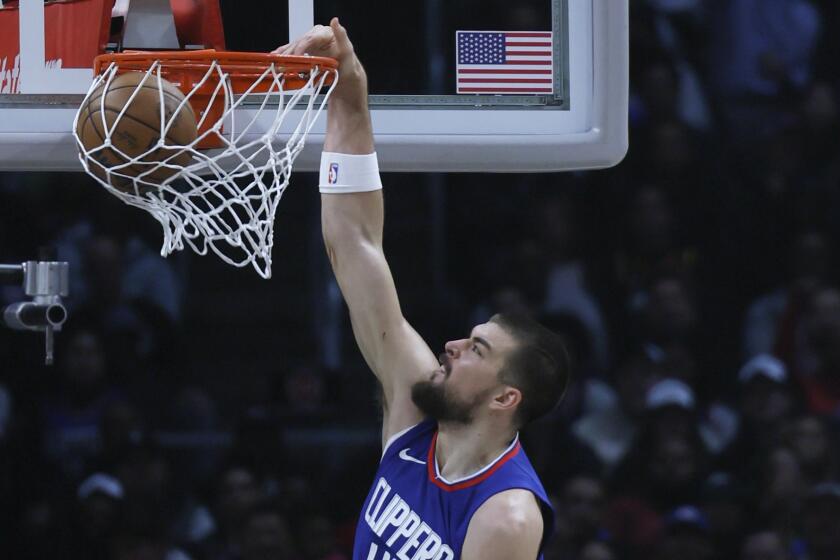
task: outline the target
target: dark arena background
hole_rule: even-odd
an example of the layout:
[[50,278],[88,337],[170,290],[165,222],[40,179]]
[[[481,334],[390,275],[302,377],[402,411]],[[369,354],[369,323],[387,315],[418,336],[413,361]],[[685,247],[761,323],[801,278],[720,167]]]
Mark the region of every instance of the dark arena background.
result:
[[[525,447],[558,508],[557,528],[545,560],[839,560],[840,556],[840,87],[837,59],[840,10],[834,0],[632,0],[630,151],[624,162],[608,171],[535,175],[386,174],[386,249],[407,316],[435,350],[499,310],[527,311],[564,335],[574,360],[574,385],[552,417],[524,432]],[[272,280],[187,251],[161,259],[159,225],[146,214],[118,203],[83,173],[0,173],[0,264],[50,257],[71,263],[70,320],[56,338],[56,364],[44,367],[42,336],[0,329],[0,559],[236,560],[344,560],[350,558],[354,526],[379,458],[378,406],[375,383],[354,344],[349,321],[322,247],[316,175],[296,173],[277,214]],[[378,12],[341,13],[374,84],[384,90],[407,80],[372,53],[379,28],[402,20],[405,55],[423,63],[423,37],[409,24],[417,18],[413,2],[389,2]],[[286,40],[272,29],[287,29],[285,4],[224,1],[228,48],[265,51]],[[19,286],[2,285],[0,306],[22,299]],[[514,10],[509,2],[484,2],[475,9]]]

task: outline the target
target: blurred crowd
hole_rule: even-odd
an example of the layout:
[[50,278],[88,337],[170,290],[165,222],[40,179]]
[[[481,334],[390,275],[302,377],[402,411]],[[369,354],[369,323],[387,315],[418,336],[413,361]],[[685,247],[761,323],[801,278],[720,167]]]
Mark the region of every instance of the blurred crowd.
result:
[[[557,527],[545,560],[837,560],[840,556],[840,217],[840,103],[836,57],[840,7],[831,0],[639,0],[632,3],[630,151],[622,165],[607,171],[536,175],[386,175],[386,247],[407,316],[435,349],[499,310],[527,311],[564,335],[575,365],[574,384],[556,412],[523,432],[525,447],[557,507]],[[377,388],[354,346],[348,322],[321,247],[315,177],[296,174],[278,216],[273,280],[184,252],[163,260],[157,253],[160,233],[152,219],[109,198],[81,174],[0,174],[0,263],[52,257],[71,262],[70,321],[58,336],[56,366],[43,367],[43,341],[35,334],[0,330],[0,559],[221,560],[348,560],[355,522],[379,459]],[[19,286],[1,285],[0,306],[24,299]]]

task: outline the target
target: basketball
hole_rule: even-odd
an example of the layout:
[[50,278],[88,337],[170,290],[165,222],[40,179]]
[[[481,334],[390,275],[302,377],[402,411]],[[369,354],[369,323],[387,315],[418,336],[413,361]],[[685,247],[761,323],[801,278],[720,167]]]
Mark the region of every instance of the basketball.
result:
[[[132,165],[116,170],[119,175],[111,175],[110,184],[122,192],[134,192],[133,178],[142,175],[141,180],[146,183],[159,184],[177,173],[178,169],[157,165],[167,159],[172,165],[183,166],[190,164],[191,158],[189,151],[178,153],[180,147],[191,143],[198,137],[195,113],[189,103],[180,104],[186,97],[176,86],[164,79],[160,79],[160,90],[157,76],[149,76],[141,86],[145,76],[143,72],[128,72],[102,84],[88,98],[85,104],[80,108],[76,132],[85,151],[90,152],[104,145],[110,131],[110,146],[93,152],[89,156],[96,161],[91,163],[90,170],[103,181],[108,181],[107,170],[132,161]],[[164,127],[171,122],[160,147],[150,151],[160,143],[163,130],[161,123],[161,97],[163,101]],[[141,192],[149,189],[149,185],[139,184]]]

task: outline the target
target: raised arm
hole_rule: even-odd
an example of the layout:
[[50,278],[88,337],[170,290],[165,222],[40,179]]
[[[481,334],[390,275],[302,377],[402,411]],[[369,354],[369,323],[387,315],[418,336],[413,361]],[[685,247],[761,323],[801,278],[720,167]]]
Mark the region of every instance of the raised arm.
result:
[[[416,381],[426,379],[439,366],[434,354],[403,317],[391,272],[385,257],[382,242],[384,217],[383,198],[376,167],[366,176],[354,172],[370,162],[369,155],[374,153],[372,128],[367,99],[367,78],[343,27],[334,18],[329,27],[317,26],[297,41],[278,49],[279,54],[305,54],[334,57],[339,61],[339,83],[329,101],[327,128],[322,165],[322,176],[332,168],[336,185],[322,185],[322,227],[327,252],[336,278],[348,307],[356,341],[367,363],[382,385],[384,400],[383,443],[393,434],[420,421],[423,416],[411,401],[411,387]],[[349,184],[343,183],[349,172],[352,177]]]

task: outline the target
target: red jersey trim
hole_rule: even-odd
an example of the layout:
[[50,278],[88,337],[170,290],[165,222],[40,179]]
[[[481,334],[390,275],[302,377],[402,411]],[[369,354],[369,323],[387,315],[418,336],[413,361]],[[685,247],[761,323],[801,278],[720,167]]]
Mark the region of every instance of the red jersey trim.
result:
[[497,460],[495,464],[487,470],[479,474],[472,478],[453,484],[447,483],[436,477],[436,463],[435,452],[438,433],[436,430],[432,438],[429,449],[427,459],[427,471],[429,480],[443,490],[450,492],[468,488],[479,484],[488,478],[493,474],[507,462],[518,454],[521,448],[519,440],[510,450]]

